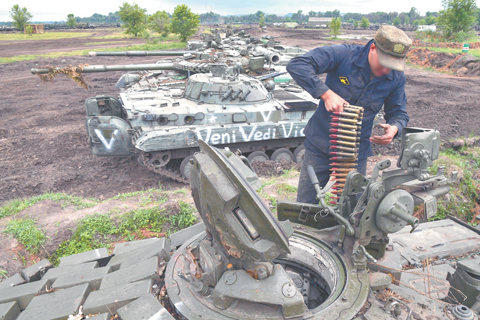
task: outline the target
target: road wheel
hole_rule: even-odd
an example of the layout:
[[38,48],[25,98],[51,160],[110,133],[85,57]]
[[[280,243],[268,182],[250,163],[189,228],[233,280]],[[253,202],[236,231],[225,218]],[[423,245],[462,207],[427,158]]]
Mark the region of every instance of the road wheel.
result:
[[293,155],[291,151],[289,149],[285,148],[280,148],[276,150],[275,150],[271,156],[270,159],[273,161],[293,161]]
[[306,149],[304,145],[300,145],[294,150],[293,154],[293,158],[294,162],[299,163],[297,164],[302,165]]
[[185,158],[184,158],[180,165],[180,171],[183,176],[187,179],[189,180],[191,171],[193,167],[193,164],[190,163],[190,160],[193,159],[193,156],[189,156]]
[[246,156],[250,163],[268,161],[269,159],[268,155],[264,152],[260,151],[255,151]]
[[171,159],[171,151],[159,151],[161,152],[157,152],[149,153],[145,159],[145,160],[149,165],[153,165],[157,167],[163,167],[167,165]]

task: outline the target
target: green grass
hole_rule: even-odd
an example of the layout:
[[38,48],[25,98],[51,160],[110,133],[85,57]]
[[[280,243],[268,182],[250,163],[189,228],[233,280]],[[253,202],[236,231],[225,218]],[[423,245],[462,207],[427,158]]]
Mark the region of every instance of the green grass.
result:
[[94,33],[88,32],[47,32],[43,34],[34,34],[31,36],[22,33],[0,34],[0,41],[24,40],[42,40],[63,39],[70,38],[87,37],[92,35]]
[[326,40],[340,40],[344,41],[346,39],[342,39],[340,36],[340,35],[335,38],[334,36],[323,38]]
[[169,217],[169,221],[173,227],[179,230],[193,225],[197,219],[194,213],[197,210],[191,206],[187,203],[186,203],[182,201],[179,202],[180,208],[180,210],[178,214]]
[[[66,256],[96,249],[107,246],[111,243],[123,239],[126,241],[132,241],[143,236],[138,232],[145,230],[156,233],[160,233],[164,231],[166,221],[170,224],[170,229],[179,230],[185,228],[194,224],[196,220],[195,212],[197,210],[187,203],[180,201],[179,204],[180,208],[178,213],[167,218],[165,210],[156,205],[152,207],[135,209],[122,214],[120,209],[116,208],[105,214],[94,214],[83,218],[76,223],[76,227],[70,239],[63,241],[55,252],[49,259],[53,264],[58,265],[60,258]],[[161,199],[166,199],[166,195],[160,195]]]
[[134,35],[126,34],[123,32],[119,31],[109,35],[104,36],[92,37],[92,39],[127,39],[136,38]]
[[428,172],[432,174],[436,174],[440,165],[449,168],[457,168],[464,174],[459,184],[451,187],[450,195],[451,200],[447,202],[441,199],[438,201],[437,214],[429,220],[437,220],[444,219],[449,214],[455,215],[469,223],[475,218],[477,206],[480,204],[480,196],[479,194],[480,186],[474,177],[475,172],[478,174],[480,170],[480,159],[478,155],[480,152],[480,148],[476,147],[472,148],[465,147],[458,151],[452,149],[448,149],[440,152],[440,156],[433,167]]
[[295,168],[290,168],[292,169],[285,170],[283,174],[280,176],[286,178],[290,178],[294,177],[300,173],[300,171]]
[[[427,47],[425,48],[436,52],[442,52],[456,54],[460,54],[462,53],[462,49],[460,47],[459,49],[455,48],[443,48],[431,47]],[[480,49],[470,49],[467,53],[476,57],[480,58]]]
[[480,37],[477,37],[475,33],[473,32],[468,35],[467,34],[467,38],[462,40],[452,39],[446,40],[448,39],[443,38],[440,32],[424,31],[417,31],[416,34],[415,39],[417,40],[434,43],[443,43],[456,42],[465,43],[465,42],[469,43],[478,42],[480,41]]
[[177,194],[188,195],[190,192],[191,191],[185,188],[180,188],[182,189],[178,189],[173,192],[175,194]]
[[453,75],[455,73],[452,71],[446,71],[430,67],[426,67],[420,66],[410,62],[407,57],[407,60],[406,65],[415,69],[431,72],[445,74]]
[[90,46],[97,45],[110,44],[125,43],[129,41],[103,41],[101,42],[91,42],[85,43],[82,45]]
[[151,204],[157,204],[159,205],[165,202],[168,198],[164,193],[160,184],[158,189],[152,189],[137,191],[126,193],[119,194],[111,198],[110,200],[118,200],[125,201],[134,197],[139,196],[143,196],[139,200],[138,204],[141,206],[145,206]]
[[[185,48],[186,44],[187,43],[181,42],[174,41],[176,42],[167,42],[155,44],[148,44],[136,45],[121,47],[107,48],[103,48],[95,49],[95,51],[136,51],[163,50]],[[54,58],[70,56],[74,56],[87,55],[92,50],[75,50],[77,51],[59,52],[54,52],[45,54],[33,55],[22,55],[10,57],[0,57],[0,64],[8,63],[12,63],[20,61],[26,61],[39,59]]]
[[[92,37],[92,39],[106,39],[104,40],[113,39],[125,39],[140,38],[140,33],[136,38],[134,35],[126,34],[123,32],[116,32],[114,33],[109,35],[96,37]],[[149,31],[154,38],[158,41],[176,40],[179,37],[175,34],[169,34],[165,37],[158,35],[160,34],[153,33]]]
[[57,265],[61,257],[75,254],[100,248],[107,245],[111,242],[125,237],[125,240],[130,241],[135,239],[134,233],[144,228],[154,232],[162,232],[166,219],[164,211],[157,206],[150,208],[143,208],[129,211],[121,216],[114,213],[100,214],[96,214],[85,217],[77,222],[77,226],[71,238],[62,242],[59,247],[49,259],[53,263]]
[[288,200],[293,200],[296,196],[298,189],[298,187],[297,186],[293,186],[285,183],[281,183],[277,185],[277,191],[280,196],[286,196]]
[[88,201],[80,197],[64,194],[66,193],[47,193],[42,195],[36,196],[26,199],[16,199],[9,202],[0,207],[0,219],[8,216],[16,214],[23,210],[28,208],[40,201],[47,200],[51,200],[57,202],[62,202],[62,206],[65,207],[71,205],[76,206],[76,209],[80,209],[92,207],[99,201],[92,198]]
[[20,243],[24,246],[26,250],[32,253],[38,253],[41,246],[45,243],[46,237],[43,231],[37,228],[35,221],[32,219],[12,219],[7,225],[3,232],[12,236]]
[[3,269],[0,269],[0,281],[2,281],[4,279],[8,279],[8,271]]

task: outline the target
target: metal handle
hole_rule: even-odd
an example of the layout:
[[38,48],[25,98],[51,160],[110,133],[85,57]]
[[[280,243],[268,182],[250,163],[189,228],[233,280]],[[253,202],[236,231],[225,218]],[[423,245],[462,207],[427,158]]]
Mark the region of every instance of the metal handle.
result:
[[319,184],[319,182],[313,167],[310,165],[308,165],[307,168],[307,172],[310,180],[312,184]]
[[[408,313],[406,319],[404,320],[410,320],[412,316],[412,311],[410,307],[404,302],[394,297],[389,297],[384,307],[388,314],[389,313],[390,313],[393,307],[402,305]],[[395,312],[398,313],[397,317],[397,319],[400,314],[401,309]]]
[[325,203],[325,193],[320,186],[318,179],[314,170],[312,166],[308,164],[307,171],[309,178],[315,189],[317,193],[317,198],[323,208],[328,210],[330,214],[334,217],[337,222],[342,225],[345,226],[347,235],[352,236],[355,234],[355,230],[347,220],[343,216],[336,212],[334,208],[330,206]]
[[419,219],[413,216],[412,216],[405,212],[395,207],[393,207],[390,209],[390,213],[403,220],[413,227],[412,228],[411,232],[412,232],[417,228],[420,223]]

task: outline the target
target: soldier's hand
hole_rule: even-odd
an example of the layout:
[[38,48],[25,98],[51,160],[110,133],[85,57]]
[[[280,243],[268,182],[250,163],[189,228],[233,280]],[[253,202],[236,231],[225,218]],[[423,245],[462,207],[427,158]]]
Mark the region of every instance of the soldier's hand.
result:
[[344,105],[348,105],[348,103],[342,98],[334,92],[332,90],[328,90],[323,94],[319,97],[325,102],[325,107],[328,112],[343,112],[343,109]]
[[380,124],[380,125],[384,130],[385,131],[384,135],[380,136],[374,136],[369,139],[373,143],[382,145],[386,145],[390,143],[398,132],[398,127],[387,124]]

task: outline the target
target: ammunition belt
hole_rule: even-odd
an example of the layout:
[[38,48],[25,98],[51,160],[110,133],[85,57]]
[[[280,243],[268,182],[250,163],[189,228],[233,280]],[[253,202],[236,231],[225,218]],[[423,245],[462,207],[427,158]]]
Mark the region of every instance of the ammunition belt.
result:
[[361,107],[348,105],[344,107],[343,112],[338,112],[331,116],[330,143],[331,167],[332,165],[330,179],[336,182],[330,192],[334,194],[332,198],[331,204],[336,204],[343,191],[348,173],[356,169],[358,162],[358,154],[363,116],[364,109]]

